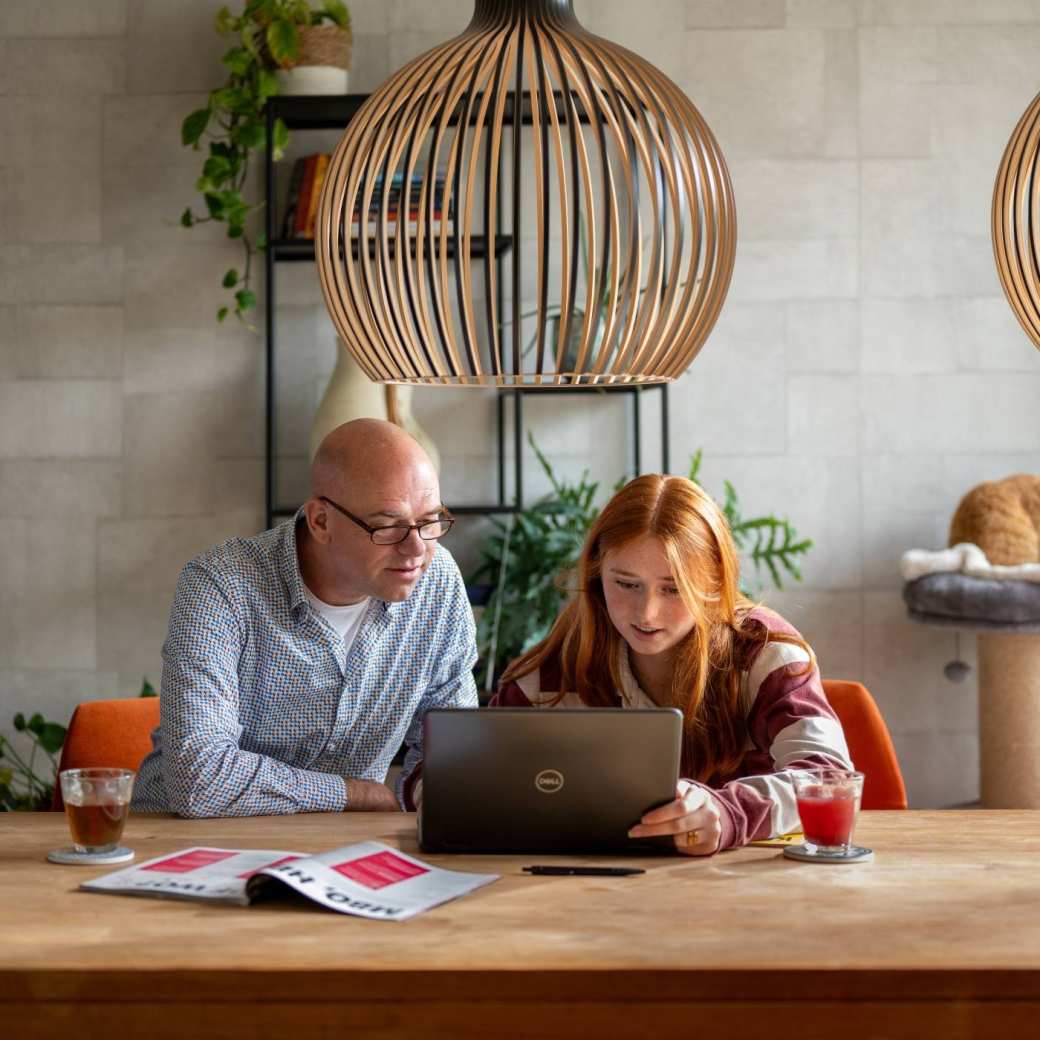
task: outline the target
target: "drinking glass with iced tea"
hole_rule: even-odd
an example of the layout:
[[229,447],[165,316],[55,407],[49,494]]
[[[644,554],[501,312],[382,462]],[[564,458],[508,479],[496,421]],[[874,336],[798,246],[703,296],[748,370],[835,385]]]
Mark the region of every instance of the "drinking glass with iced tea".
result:
[[821,768],[794,772],[794,783],[797,805],[805,840],[804,853],[833,859],[848,856],[857,848],[851,843],[862,796],[864,773],[834,768]]
[[115,768],[84,768],[64,770],[60,773],[61,791],[76,854],[108,854],[116,851],[129,812],[134,775],[132,771]]

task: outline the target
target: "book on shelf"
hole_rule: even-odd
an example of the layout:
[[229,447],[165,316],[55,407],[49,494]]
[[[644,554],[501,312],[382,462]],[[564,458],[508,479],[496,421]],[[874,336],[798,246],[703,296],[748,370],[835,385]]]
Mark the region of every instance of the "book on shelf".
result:
[[293,237],[309,239],[314,237],[314,225],[319,197],[330,157],[324,153],[306,156],[303,180],[293,228]]
[[[282,239],[310,240],[314,238],[318,204],[331,156],[317,153],[299,158],[295,161],[291,175],[287,206],[282,231]],[[396,233],[399,217],[407,197],[408,212],[407,235],[414,237],[420,222],[426,227],[426,214],[430,199],[428,194],[425,206],[421,205],[425,173],[415,173],[405,194],[403,174],[395,173],[388,186],[380,174],[375,177],[368,210],[367,228],[372,234],[378,221],[383,219],[391,235]],[[454,216],[451,199],[445,209],[445,179],[443,173],[437,173],[432,186],[433,211],[431,217],[433,234],[439,234],[446,215],[449,220]],[[352,215],[351,237],[356,238],[360,235],[360,195]],[[387,214],[383,218],[384,189],[386,193]]]
[[[415,191],[419,190],[426,179],[426,171],[418,170],[411,177],[410,190]],[[390,182],[391,190],[399,190],[404,186],[404,172],[398,171],[392,175]],[[382,173],[377,173],[373,179],[374,190],[380,190],[386,181]],[[434,176],[435,183],[442,186],[445,182],[445,171],[437,171]]]
[[[372,220],[381,210],[385,200],[388,209],[394,218],[403,205],[404,191],[403,174],[395,172],[388,187],[380,174],[374,178],[373,187],[369,202],[369,219]],[[420,210],[424,209],[422,191],[427,176],[423,173],[415,173],[412,178],[407,194],[408,204],[410,212],[417,216]],[[440,219],[440,212],[443,208],[445,190],[445,180],[443,172],[435,175],[432,190],[432,201],[437,214],[436,219]],[[354,223],[358,222],[364,190],[363,185],[354,206],[353,219]],[[426,205],[430,204],[428,193]],[[451,207],[449,199],[449,217]]]
[[286,209],[283,221],[281,237],[285,239],[292,238],[296,212],[298,207],[300,194],[305,170],[305,158],[299,158],[294,162],[290,179]]
[[[421,228],[425,238],[440,238],[443,223],[439,217],[433,223],[431,228],[427,228],[425,221],[421,222]],[[404,232],[407,237],[412,239],[416,238],[420,230],[420,223],[411,218],[404,228]],[[398,223],[395,221],[384,226],[386,237],[392,240],[397,236],[399,228]],[[377,236],[376,225],[375,221],[369,220],[365,227],[367,237],[374,240]],[[350,225],[350,238],[355,239],[361,237],[361,225],[356,222]],[[453,233],[453,227],[449,224],[447,230],[450,237]]]
[[316,216],[322,188],[325,180],[330,159],[330,155],[318,155],[310,194],[308,200],[308,206],[302,234],[302,238],[313,239],[315,235]]
[[[386,196],[389,206],[399,206],[403,197],[402,193],[391,190]],[[422,198],[422,193],[419,189],[409,193],[408,198],[409,204],[414,207],[420,205]],[[377,209],[381,206],[383,197],[382,193],[372,193],[369,209]],[[434,204],[440,206],[444,195],[443,185],[438,184],[433,193]],[[355,204],[355,209],[360,209],[360,205]]]
[[[413,223],[426,220],[426,212],[411,208],[408,212],[408,222]],[[396,223],[399,218],[399,210],[391,209],[386,213],[385,222]],[[369,212],[366,219],[369,225],[373,225],[381,218],[381,214]],[[433,212],[432,217],[433,222],[438,223],[444,218],[443,210],[438,209]],[[360,223],[359,215],[356,211],[353,215],[352,223],[356,225]]]
[[317,153],[296,159],[291,176],[286,213],[283,225],[282,237],[288,239],[313,238],[318,203],[330,159],[330,155]]
[[[392,202],[387,207],[386,211],[388,219],[395,219],[400,211],[406,210],[413,219],[420,215],[425,216],[428,210],[427,206],[420,206],[416,201],[406,206]],[[383,211],[381,206],[372,206],[367,212],[367,219],[371,221],[379,218]],[[432,208],[435,217],[440,218],[444,209],[441,200],[437,200]],[[362,210],[356,206],[352,213],[352,222],[358,222]]]

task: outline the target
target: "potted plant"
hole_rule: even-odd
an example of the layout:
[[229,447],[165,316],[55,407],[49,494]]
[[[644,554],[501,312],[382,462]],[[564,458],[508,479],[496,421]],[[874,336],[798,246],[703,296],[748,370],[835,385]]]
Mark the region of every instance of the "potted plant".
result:
[[[565,344],[558,367],[561,372],[571,372],[576,369],[585,332],[586,312],[584,306],[589,305],[591,332],[589,347],[594,354],[602,350],[608,314],[613,302],[619,310],[624,303],[624,292],[619,288],[616,300],[611,286],[605,282],[597,298],[583,305],[580,291],[568,315]],[[545,322],[544,341],[549,363],[555,364],[564,334],[562,305],[550,302],[544,309]],[[589,241],[583,212],[579,209],[577,219],[579,232],[580,258],[584,281],[587,285],[591,276],[588,257]],[[541,346],[539,334],[540,330],[536,328],[523,349],[524,356],[528,356]],[[618,349],[623,332],[623,323],[616,324],[611,334],[610,350],[611,356]],[[520,313],[521,319],[527,320],[540,314],[537,308]],[[627,269],[619,274],[618,287],[627,283],[628,273]],[[638,300],[648,291],[649,285],[641,285],[636,294]],[[562,382],[572,382],[571,376],[565,376]],[[686,283],[681,281],[676,288],[682,289]],[[507,326],[512,323],[507,320],[502,325]]]
[[[352,43],[351,21],[346,8],[341,2],[333,2],[312,13],[311,20],[296,24],[297,40],[295,52],[291,47],[276,71],[280,95],[346,94],[348,90]],[[301,0],[297,0],[297,7],[307,7]]]
[[[27,756],[20,753],[11,741],[0,734],[0,789],[0,811],[37,811],[49,808],[53,794],[58,761],[55,757],[60,751],[66,735],[66,727],[46,720],[40,713],[34,713],[28,720],[20,711],[13,718],[14,729],[28,739],[31,749]],[[47,763],[42,767],[36,765],[37,756],[40,752]]]
[[[206,106],[190,113],[182,124],[182,143],[199,151],[206,142],[207,154],[196,186],[206,206],[202,214],[186,207],[179,221],[184,228],[212,221],[227,223],[227,237],[241,241],[243,249],[243,269],[231,268],[223,274],[222,285],[233,294],[233,303],[220,307],[216,317],[222,322],[232,310],[242,322],[257,302],[252,286],[252,261],[256,252],[267,247],[264,233],[254,234],[248,225],[249,219],[262,206],[245,198],[251,155],[267,146],[264,110],[267,100],[281,91],[276,71],[293,69],[301,64],[301,39],[315,29],[333,28],[345,41],[348,56],[350,44],[350,17],[343,0],[326,0],[316,8],[306,0],[249,0],[237,17],[224,7],[216,15],[216,31],[233,37],[234,43],[221,59],[229,74],[225,83],[210,93]],[[280,118],[274,123],[271,147],[274,160],[282,157],[288,142],[288,130]]]

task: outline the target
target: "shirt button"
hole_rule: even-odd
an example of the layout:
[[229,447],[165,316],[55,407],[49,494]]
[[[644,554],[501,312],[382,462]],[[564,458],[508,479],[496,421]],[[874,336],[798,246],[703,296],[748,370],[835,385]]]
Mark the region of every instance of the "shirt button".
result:
[[337,750],[338,746],[338,742],[334,741],[330,741],[328,745],[328,749],[333,752]]

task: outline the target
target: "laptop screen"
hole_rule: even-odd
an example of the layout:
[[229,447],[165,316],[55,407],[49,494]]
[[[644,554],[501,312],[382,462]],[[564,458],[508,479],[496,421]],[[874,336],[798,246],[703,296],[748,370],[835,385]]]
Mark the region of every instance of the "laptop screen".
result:
[[675,799],[681,748],[682,716],[677,709],[498,709],[434,710],[425,715],[422,807],[420,817],[420,840],[423,850],[470,852],[631,852],[660,847],[661,842],[634,842],[626,833],[647,811]]

